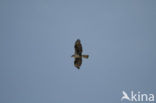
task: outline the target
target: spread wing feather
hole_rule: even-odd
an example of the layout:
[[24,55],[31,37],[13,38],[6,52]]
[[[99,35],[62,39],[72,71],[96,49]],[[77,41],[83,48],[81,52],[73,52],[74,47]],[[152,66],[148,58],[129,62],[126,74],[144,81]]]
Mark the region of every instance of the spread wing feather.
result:
[[82,47],[81,42],[78,38],[77,41],[75,43],[75,54],[82,55]]
[[75,58],[74,64],[76,68],[77,67],[79,70],[82,63],[82,58]]

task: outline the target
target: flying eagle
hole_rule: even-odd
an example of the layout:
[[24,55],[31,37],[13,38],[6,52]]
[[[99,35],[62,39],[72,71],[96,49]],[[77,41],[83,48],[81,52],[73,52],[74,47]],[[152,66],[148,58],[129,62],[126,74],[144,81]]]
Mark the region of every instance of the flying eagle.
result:
[[75,43],[75,47],[74,45],[75,49],[75,54],[71,56],[75,58],[74,64],[76,68],[77,67],[79,70],[82,63],[82,56],[83,58],[87,58],[90,56],[88,55],[82,55],[82,51],[83,52],[81,43],[80,39],[77,39]]

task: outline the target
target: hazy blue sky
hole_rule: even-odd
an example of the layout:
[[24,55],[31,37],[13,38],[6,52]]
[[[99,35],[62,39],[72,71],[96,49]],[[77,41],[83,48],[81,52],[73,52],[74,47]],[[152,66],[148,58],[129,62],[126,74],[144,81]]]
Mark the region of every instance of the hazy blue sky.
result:
[[[156,95],[156,0],[75,0],[0,0],[0,78],[0,103],[121,103],[120,99],[122,95],[123,90],[128,93],[132,90],[136,92],[139,91],[142,93],[153,93]],[[70,57],[74,52],[74,44],[77,38],[80,38],[83,46],[84,53],[90,55],[89,59],[84,59],[80,70],[76,70],[73,63],[74,59]]]

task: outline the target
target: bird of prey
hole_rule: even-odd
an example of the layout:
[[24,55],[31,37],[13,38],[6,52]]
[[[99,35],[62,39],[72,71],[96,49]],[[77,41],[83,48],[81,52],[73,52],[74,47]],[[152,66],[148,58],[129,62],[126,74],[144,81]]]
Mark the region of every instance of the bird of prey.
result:
[[77,39],[75,43],[75,47],[74,45],[75,50],[75,54],[71,56],[75,58],[74,63],[74,64],[76,68],[80,69],[80,67],[82,63],[82,56],[83,58],[87,58],[90,56],[88,55],[82,55],[83,50],[82,47],[80,39]]

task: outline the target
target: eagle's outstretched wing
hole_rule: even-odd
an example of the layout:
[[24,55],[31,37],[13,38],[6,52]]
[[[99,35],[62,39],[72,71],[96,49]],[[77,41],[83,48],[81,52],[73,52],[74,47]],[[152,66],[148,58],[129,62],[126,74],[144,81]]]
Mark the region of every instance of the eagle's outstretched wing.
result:
[[76,68],[77,67],[79,70],[82,63],[82,58],[75,58],[74,64]]
[[75,41],[75,54],[82,55],[82,47],[80,39],[77,39],[76,43]]

